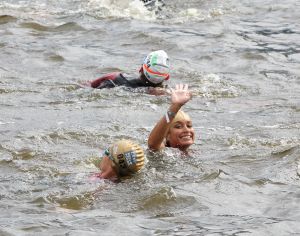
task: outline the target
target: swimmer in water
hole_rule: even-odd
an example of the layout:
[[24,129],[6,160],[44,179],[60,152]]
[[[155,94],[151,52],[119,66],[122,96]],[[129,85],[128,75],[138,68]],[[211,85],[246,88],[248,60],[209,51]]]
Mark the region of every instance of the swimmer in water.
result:
[[158,122],[152,130],[149,136],[148,141],[148,148],[154,151],[158,151],[166,147],[178,148],[182,151],[186,152],[189,147],[194,143],[195,135],[191,119],[186,113],[181,110],[181,107],[191,99],[191,93],[188,89],[188,85],[178,84],[174,90],[171,90],[171,104],[168,110],[165,115]]
[[122,177],[128,177],[133,175],[139,172],[143,168],[145,159],[144,152],[142,148],[137,144],[129,140],[123,140],[118,141],[113,144],[107,149],[105,150],[99,165],[101,172],[94,177],[105,179],[116,180]]
[[103,76],[92,81],[90,81],[84,84],[93,88],[101,89],[104,88],[112,88],[118,86],[123,86],[132,88],[145,87],[147,88],[149,94],[158,95],[166,94],[165,93],[163,82],[169,79],[170,75],[169,76],[170,67],[169,62],[169,58],[166,52],[162,50],[157,50],[159,51],[154,51],[147,55],[140,69],[138,78],[131,78],[131,77],[119,72],[110,73]]

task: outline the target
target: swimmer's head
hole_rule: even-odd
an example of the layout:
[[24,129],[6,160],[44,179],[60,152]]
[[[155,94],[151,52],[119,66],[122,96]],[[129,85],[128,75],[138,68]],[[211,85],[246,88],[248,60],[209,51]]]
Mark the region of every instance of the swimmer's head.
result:
[[195,135],[194,130],[192,125],[192,121],[189,115],[183,111],[179,110],[174,118],[169,125],[169,128],[166,134],[166,145],[170,147],[177,148],[184,151],[191,145],[194,143]]
[[157,50],[159,51],[154,51],[147,55],[147,57],[145,58],[141,69],[145,76],[147,80],[154,84],[159,84],[163,82],[164,80],[168,80],[169,78],[170,66],[169,62],[169,58],[166,52],[162,50]]
[[143,149],[137,144],[136,144],[129,140],[122,140],[115,142],[110,148],[106,149],[105,154],[106,157],[107,155],[112,162],[112,166],[115,170],[118,176],[129,176],[136,173],[140,171],[144,165],[144,160],[145,158]]

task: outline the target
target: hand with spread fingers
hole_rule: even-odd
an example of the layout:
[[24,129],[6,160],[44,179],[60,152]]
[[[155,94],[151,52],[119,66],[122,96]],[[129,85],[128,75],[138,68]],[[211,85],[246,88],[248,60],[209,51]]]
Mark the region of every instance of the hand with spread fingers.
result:
[[174,104],[179,104],[183,105],[191,99],[191,93],[188,89],[188,85],[186,84],[179,84],[177,85],[176,85],[175,89],[171,89],[171,103]]

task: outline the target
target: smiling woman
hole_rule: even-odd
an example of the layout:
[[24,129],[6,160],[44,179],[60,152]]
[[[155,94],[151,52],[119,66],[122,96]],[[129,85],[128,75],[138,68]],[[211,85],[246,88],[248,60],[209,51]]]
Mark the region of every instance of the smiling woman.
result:
[[169,147],[176,147],[183,150],[187,149],[188,147],[194,143],[194,130],[193,128],[191,119],[188,114],[180,110],[181,111],[178,111],[176,115],[170,124],[169,127],[166,137],[166,146]]
[[183,85],[181,84],[176,86],[175,90],[171,90],[171,104],[165,116],[160,119],[151,132],[149,136],[148,142],[148,146],[151,150],[156,151],[160,150],[166,146],[169,147],[178,148],[183,151],[187,151],[187,150],[194,142],[195,135],[191,120],[189,116],[184,112],[180,110],[183,105],[191,99],[191,94],[188,89],[188,85]]

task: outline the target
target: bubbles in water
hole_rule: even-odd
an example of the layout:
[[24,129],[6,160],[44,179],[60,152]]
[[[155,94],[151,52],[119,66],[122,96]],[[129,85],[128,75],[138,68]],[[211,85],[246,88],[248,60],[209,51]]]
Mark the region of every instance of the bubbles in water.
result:
[[143,2],[138,0],[130,1],[132,0],[90,0],[86,2],[88,3],[83,3],[82,6],[85,11],[93,16],[98,17],[115,17],[119,18],[120,17],[138,19],[147,20],[151,20],[155,19],[155,12],[150,11],[145,7]]
[[193,93],[193,95],[198,96],[196,95],[202,96],[208,98],[220,98],[224,97],[227,98],[231,98],[240,96],[242,92],[242,88],[238,86],[233,84],[231,81],[221,78],[219,75],[210,73],[212,74],[201,75],[197,73],[189,73],[184,77],[195,78],[192,85],[191,86]]

